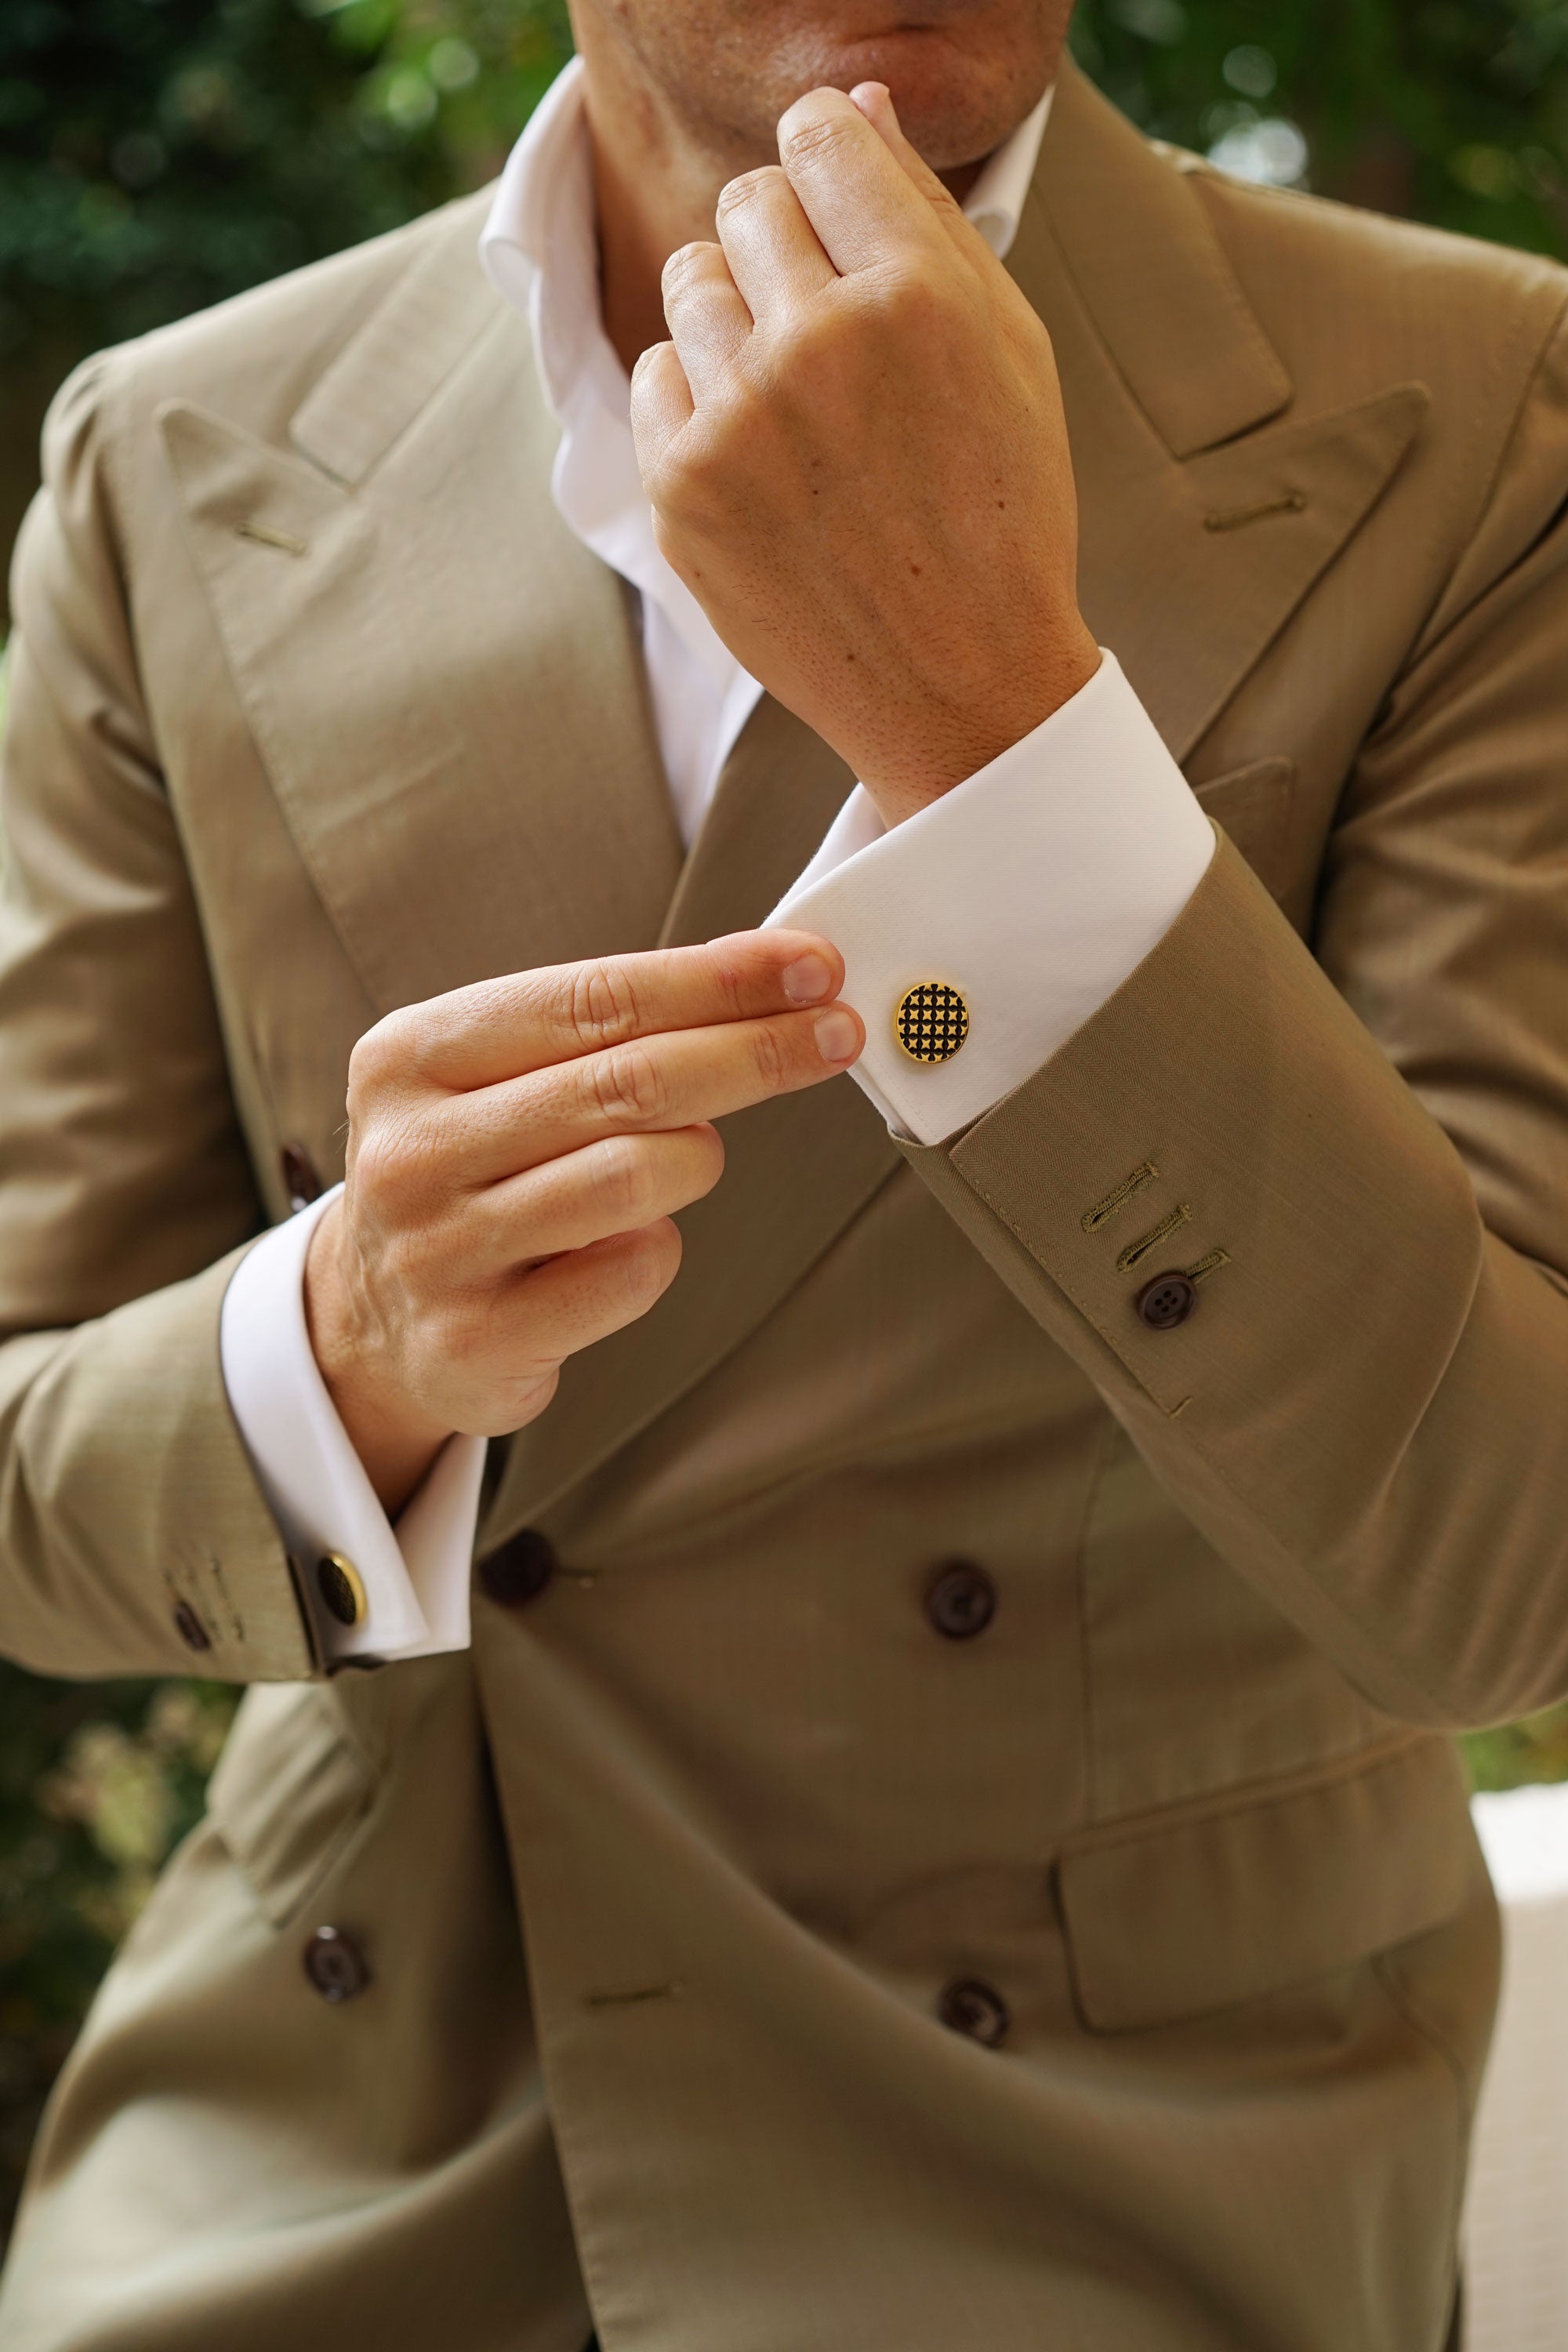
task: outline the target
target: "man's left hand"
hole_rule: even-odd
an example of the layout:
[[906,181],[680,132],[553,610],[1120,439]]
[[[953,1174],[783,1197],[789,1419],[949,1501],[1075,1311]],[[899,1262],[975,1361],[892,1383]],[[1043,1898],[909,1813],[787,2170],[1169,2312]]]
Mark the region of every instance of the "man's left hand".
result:
[[664,300],[672,340],[644,353],[633,378],[633,426],[660,547],[744,667],[843,755],[891,824],[941,794],[1028,733],[1093,676],[1100,656],[1077,609],[1077,504],[1054,357],[1045,328],[945,187],[904,139],[883,86],[863,83],[851,97],[826,88],[803,98],[781,119],[781,163],[729,183],[717,207],[718,243],[682,247],[665,267]]

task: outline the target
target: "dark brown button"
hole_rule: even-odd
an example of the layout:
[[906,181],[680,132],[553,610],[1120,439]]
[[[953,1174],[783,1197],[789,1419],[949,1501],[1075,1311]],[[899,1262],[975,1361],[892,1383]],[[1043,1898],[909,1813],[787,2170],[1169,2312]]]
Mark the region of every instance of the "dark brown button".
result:
[[1154,1277],[1137,1296],[1136,1309],[1144,1325],[1158,1331],[1172,1328],[1186,1321],[1197,1304],[1196,1286],[1187,1275],[1173,1270]]
[[521,1606],[537,1598],[550,1584],[558,1565],[555,1550],[548,1538],[537,1530],[525,1528],[480,1560],[478,1571],[483,1588],[492,1600],[507,1607]]
[[926,1607],[931,1623],[947,1640],[967,1640],[984,1631],[995,1614],[998,1598],[994,1583],[984,1569],[965,1560],[952,1560],[942,1567],[927,1591]]
[[174,1610],[173,1618],[175,1630],[187,1647],[195,1652],[206,1652],[212,1648],[211,1638],[195,1610],[187,1601],[181,1601]]
[[363,1991],[371,1982],[371,1974],[363,1954],[353,1939],[335,1927],[325,1926],[316,1929],[304,1947],[302,1957],[304,1969],[314,1989],[330,2003],[338,2004],[353,1999]]
[[291,1211],[297,1213],[316,1201],[321,1195],[323,1188],[321,1178],[309,1154],[297,1142],[283,1146],[280,1155],[281,1171]]
[[996,2048],[1005,2037],[1011,2023],[1010,2012],[1000,1993],[983,1980],[968,1979],[952,1981],[940,1994],[938,2016],[944,2025],[987,2048]]

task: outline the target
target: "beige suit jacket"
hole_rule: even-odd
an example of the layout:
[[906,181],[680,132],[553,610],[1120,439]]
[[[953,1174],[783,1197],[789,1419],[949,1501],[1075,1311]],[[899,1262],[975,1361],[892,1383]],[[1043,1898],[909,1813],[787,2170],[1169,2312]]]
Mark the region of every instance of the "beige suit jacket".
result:
[[[1083,506],[1082,597],[1223,833],[1212,870],[1165,941],[1048,1066],[946,1148],[900,1151],[848,1082],[734,1118],[723,1184],[688,1216],[680,1281],[644,1323],[572,1363],[552,1410],[497,1457],[479,1549],[541,1529],[562,1567],[528,1607],[477,1602],[472,1655],[323,1681],[219,1381],[216,1315],[236,1251],[284,1204],[282,1146],[339,1172],[348,1050],[384,1010],[510,968],[696,938],[759,919],[811,853],[848,784],[839,762],[779,707],[760,707],[682,863],[621,587],[560,523],[527,337],[474,268],[479,199],[89,365],[60,397],[18,562],[0,1002],[1,1641],[30,1664],[75,1675],[183,1669],[194,1616],[217,1673],[253,1682],[210,1804],[111,1975],[46,2127],[0,2316],[6,2352],[272,2352],[286,2343],[578,2352],[593,2315],[607,2352],[1428,2352],[1447,2326],[1466,2137],[1492,2008],[1496,1928],[1449,1732],[1568,1689],[1568,279],[1555,267],[1233,182],[1145,142],[1069,77],[1010,264],[1055,336]],[[942,1639],[927,1614],[931,1578],[954,1557],[984,1569],[999,1605],[974,1639]],[[372,1975],[359,1999],[329,2006],[300,1967],[321,1925],[353,1935]],[[1157,1331],[1132,1307],[1150,1273],[1207,1265],[1194,1316]],[[995,2049],[940,2021],[952,1982],[979,1985],[1010,2020]]]

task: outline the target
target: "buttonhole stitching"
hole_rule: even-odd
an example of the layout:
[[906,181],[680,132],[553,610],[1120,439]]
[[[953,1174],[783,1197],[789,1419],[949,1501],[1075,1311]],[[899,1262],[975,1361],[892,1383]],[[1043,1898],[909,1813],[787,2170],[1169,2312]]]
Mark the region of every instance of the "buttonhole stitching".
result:
[[1126,1273],[1138,1265],[1145,1255],[1170,1234],[1191,1219],[1190,1204],[1180,1203],[1146,1234],[1123,1250],[1116,1261],[1117,1272]]
[[1159,1171],[1152,1161],[1145,1161],[1132,1171],[1100,1202],[1083,1213],[1079,1223],[1085,1234],[1094,1233],[1113,1218],[1127,1202],[1158,1178]]
[[1294,490],[1278,498],[1235,509],[1210,511],[1205,515],[1205,530],[1212,533],[1230,531],[1259,520],[1281,513],[1298,513],[1305,510],[1308,501],[1304,494]]
[[1227,1252],[1217,1247],[1203,1256],[1194,1265],[1185,1269],[1186,1278],[1195,1284],[1203,1281],[1209,1274],[1230,1262]]
[[279,550],[294,557],[303,557],[308,551],[308,542],[293,535],[258,522],[247,520],[235,525],[235,535],[245,540]]
[[584,2005],[591,2009],[633,2005],[663,1998],[679,1998],[684,1989],[681,1979],[625,1990],[616,1990],[591,1993],[585,1997]]

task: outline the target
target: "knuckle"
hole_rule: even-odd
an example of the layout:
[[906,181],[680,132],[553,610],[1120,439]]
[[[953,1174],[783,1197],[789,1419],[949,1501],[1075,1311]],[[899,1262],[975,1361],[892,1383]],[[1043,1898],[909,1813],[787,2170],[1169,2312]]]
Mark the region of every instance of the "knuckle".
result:
[[722,1003],[726,1015],[732,1018],[740,1016],[743,1010],[745,999],[745,981],[741,961],[722,941],[706,950],[711,981]]
[[377,1202],[383,1214],[402,1216],[411,1213],[426,1188],[435,1155],[434,1139],[422,1120],[376,1118],[354,1139],[353,1163],[355,1190],[363,1198]]
[[617,1125],[656,1121],[664,1112],[667,1090],[656,1059],[639,1044],[622,1045],[595,1057],[586,1066],[594,1108],[608,1121]]
[[720,193],[716,208],[717,215],[721,218],[739,213],[774,194],[777,184],[785,177],[779,165],[764,165],[740,174],[727,183]]
[[847,397],[853,399],[863,373],[866,353],[856,345],[857,314],[835,305],[808,305],[773,329],[768,351],[773,371],[771,387],[793,429],[800,415],[819,415],[827,403],[835,414]]
[[880,328],[923,339],[934,330],[943,314],[942,296],[928,277],[908,268],[867,274],[859,293]]
[[374,1122],[355,1139],[352,1165],[355,1193],[370,1200],[384,1201],[397,1190],[403,1172],[402,1156],[395,1135],[382,1122]]
[[667,299],[704,282],[711,273],[711,258],[716,249],[711,243],[697,241],[679,247],[666,258],[661,274],[661,286]]
[[573,968],[569,982],[565,1020],[569,1034],[581,1049],[591,1050],[622,1042],[636,1034],[640,1023],[640,1008],[636,982],[625,964],[611,957],[588,961]]
[[754,1034],[752,1048],[754,1065],[760,1080],[770,1093],[783,1089],[789,1074],[788,1060],[777,1028],[771,1023],[759,1024]]
[[379,1091],[407,1061],[407,1015],[400,1011],[384,1017],[357,1040],[351,1052],[348,1069],[348,1097],[351,1107]]
[[808,116],[784,128],[780,140],[781,152],[788,162],[810,163],[833,160],[844,152],[850,142],[849,127],[835,114]]
[[657,481],[648,485],[656,506],[683,530],[703,538],[719,536],[730,509],[730,470],[726,444],[725,419],[715,413],[721,404],[710,402],[702,434],[689,433],[679,454],[670,453],[658,468]]

